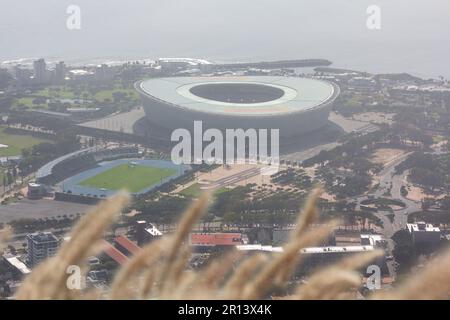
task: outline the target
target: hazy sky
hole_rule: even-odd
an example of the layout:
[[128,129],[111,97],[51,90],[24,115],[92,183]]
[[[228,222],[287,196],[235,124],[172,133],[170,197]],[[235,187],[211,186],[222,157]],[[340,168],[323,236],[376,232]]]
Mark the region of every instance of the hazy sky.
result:
[[[43,56],[70,59],[84,59],[108,57],[122,59],[167,56],[188,56],[208,58],[220,61],[236,61],[295,58],[326,58],[334,61],[337,66],[352,67],[375,72],[407,71],[422,75],[437,75],[441,73],[450,77],[450,18],[450,1],[444,0],[218,0],[0,0],[0,59],[31,58]],[[382,12],[382,29],[378,31],[368,30],[366,26],[366,8],[372,4],[380,5]],[[71,3],[81,7],[81,30],[71,31],[66,28],[66,9]]]

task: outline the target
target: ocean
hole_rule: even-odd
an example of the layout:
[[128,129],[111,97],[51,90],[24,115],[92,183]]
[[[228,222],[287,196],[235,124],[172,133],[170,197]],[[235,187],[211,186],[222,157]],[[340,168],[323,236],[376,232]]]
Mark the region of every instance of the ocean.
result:
[[[333,61],[333,66],[377,73],[407,72],[425,78],[450,77],[450,20],[447,16],[450,11],[450,0],[360,0],[356,1],[342,0],[122,0],[0,0],[2,15],[0,22],[0,63],[4,66],[13,61],[27,63],[36,58],[43,57],[50,61],[64,60],[72,64],[96,64],[100,62],[116,62],[163,57],[185,57],[202,58],[216,62],[239,62],[286,59],[321,58]],[[369,30],[365,24],[369,16],[366,11],[371,4],[377,4],[381,11],[381,30]],[[77,5],[80,10],[80,30],[69,30],[66,25],[69,5]]]

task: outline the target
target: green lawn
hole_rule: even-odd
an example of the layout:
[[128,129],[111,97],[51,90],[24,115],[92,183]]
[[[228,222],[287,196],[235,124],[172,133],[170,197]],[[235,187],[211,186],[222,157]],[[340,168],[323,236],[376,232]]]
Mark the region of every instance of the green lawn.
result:
[[438,135],[434,136],[433,137],[433,142],[435,143],[439,143],[445,140],[446,140],[445,137]]
[[[16,99],[13,105],[16,107],[23,105],[29,108],[34,109],[38,108],[41,109],[48,109],[48,103],[37,104],[33,104],[33,100],[37,97],[45,97],[49,99],[79,99],[96,100],[100,102],[103,102],[108,99],[113,102],[113,93],[123,93],[133,100],[139,100],[139,96],[135,89],[125,88],[115,85],[110,89],[101,90],[95,93],[89,91],[85,88],[81,88],[76,91],[68,86],[48,86],[45,88],[37,91],[28,96],[23,97]],[[70,104],[73,106],[78,106],[78,104]]]
[[[201,190],[200,185],[197,183],[196,183],[181,191],[180,194],[181,194],[188,197],[197,198],[201,195],[203,190]],[[216,196],[227,191],[229,191],[229,189],[225,187],[222,187],[214,191],[214,196]]]
[[44,89],[40,90],[34,94],[38,96],[43,96],[51,98],[68,99],[72,99],[76,98],[74,92],[70,90],[71,89],[67,86],[49,86]]
[[139,97],[137,93],[134,89],[113,89],[111,90],[104,90],[100,91],[94,95],[94,98],[98,101],[105,101],[106,99],[113,100],[113,93],[120,93],[118,92],[124,93],[131,97],[135,99],[139,99]]
[[79,183],[79,185],[97,188],[104,188],[110,190],[116,190],[125,189],[132,193],[136,193],[152,186],[158,183],[163,179],[174,175],[177,171],[174,169],[151,167],[138,165],[133,167],[128,164],[122,164]]
[[200,184],[196,183],[192,185],[181,191],[180,194],[190,197],[194,197],[195,198],[200,196],[201,194]]
[[9,146],[6,148],[0,148],[0,156],[3,157],[14,156],[21,155],[22,149],[29,148],[33,146],[43,142],[47,142],[47,140],[34,137],[30,135],[21,135],[9,134],[4,132],[5,128],[0,126],[0,144]]

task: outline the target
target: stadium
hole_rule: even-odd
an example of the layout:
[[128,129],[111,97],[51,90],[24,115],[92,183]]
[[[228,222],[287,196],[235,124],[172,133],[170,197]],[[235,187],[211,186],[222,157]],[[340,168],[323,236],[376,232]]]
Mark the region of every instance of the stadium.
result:
[[63,156],[48,163],[37,171],[36,178],[36,185],[55,188],[55,199],[78,202],[91,203],[97,199],[109,197],[118,191],[124,189],[135,195],[143,194],[161,186],[182,176],[190,170],[190,166],[175,165],[170,161],[155,159],[144,159],[137,147],[100,148],[96,146],[74,152]]
[[148,122],[152,125],[170,130],[181,128],[192,129],[194,121],[203,121],[203,128],[216,128],[221,130],[241,128],[268,129],[280,129],[280,137],[292,137],[302,135],[320,129],[328,123],[328,117],[332,104],[339,94],[339,87],[332,83],[314,79],[294,77],[251,76],[228,77],[184,77],[158,78],[141,81],[136,84],[136,88],[141,95]]

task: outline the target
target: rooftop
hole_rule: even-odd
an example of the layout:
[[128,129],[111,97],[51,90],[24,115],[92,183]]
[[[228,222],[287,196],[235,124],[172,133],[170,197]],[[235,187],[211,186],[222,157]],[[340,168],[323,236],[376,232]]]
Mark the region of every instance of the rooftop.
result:
[[47,242],[53,242],[58,241],[58,240],[54,234],[50,232],[39,232],[37,233],[29,234],[26,236],[34,242],[38,242],[40,243]]
[[130,259],[112,245],[112,244],[105,240],[103,240],[104,248],[106,248],[102,251],[113,260],[119,264],[120,265],[122,265]]
[[[301,249],[300,252],[306,254],[314,254],[343,253],[354,253],[370,251],[374,250],[374,246],[348,246],[344,247],[334,246],[328,247],[314,247]],[[235,247],[241,251],[255,251],[276,252],[283,252],[283,247],[264,246],[259,244],[253,245],[239,245]]]
[[142,249],[133,242],[131,240],[124,236],[118,236],[113,240],[125,249],[131,254],[134,254],[141,250]]
[[411,224],[407,224],[407,227],[410,233],[415,232],[440,232],[440,230],[438,227],[434,227],[432,224],[428,224],[424,222],[417,222],[419,223]]
[[64,155],[56,159],[49,162],[39,169],[36,174],[36,179],[38,180],[46,177],[52,174],[53,168],[58,164],[69,159],[74,158],[78,156],[83,154],[87,154],[91,152],[97,151],[99,149],[96,147],[92,147],[90,148],[83,149],[72,153]]
[[162,234],[163,233],[154,226],[155,225],[150,225],[150,227],[145,229],[145,231],[149,233],[150,235],[155,236],[161,236]]
[[242,235],[239,233],[194,233],[190,235],[190,241],[191,245],[198,246],[215,246],[234,245],[243,243],[242,239]]
[[301,253],[308,253],[306,254],[315,253],[321,253],[325,254],[330,253],[355,253],[369,251],[373,251],[374,247],[369,245],[367,246],[349,246],[341,247],[337,246],[323,247],[317,247],[305,248],[301,250]]
[[328,82],[319,80],[295,77],[255,76],[228,76],[224,77],[183,77],[159,78],[142,81],[138,86],[141,92],[157,100],[163,101],[176,107],[201,112],[244,116],[265,115],[276,115],[304,111],[315,108],[332,99],[338,91],[334,85]]
[[367,245],[376,246],[386,241],[384,237],[382,235],[372,234],[361,234],[360,239],[361,237],[361,244],[363,245]]
[[31,272],[31,271],[23,262],[19,260],[17,256],[14,256],[6,254],[2,256],[8,263],[19,271],[23,274],[27,274]]

